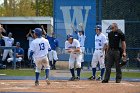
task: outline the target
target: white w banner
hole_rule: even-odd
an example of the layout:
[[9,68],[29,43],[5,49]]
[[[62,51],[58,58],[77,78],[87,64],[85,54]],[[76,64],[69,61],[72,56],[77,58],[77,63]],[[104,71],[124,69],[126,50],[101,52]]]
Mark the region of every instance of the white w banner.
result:
[[111,25],[112,23],[116,23],[117,24],[119,29],[121,29],[122,32],[125,33],[125,21],[123,20],[102,20],[102,31],[107,37],[108,35],[108,34],[111,30]]

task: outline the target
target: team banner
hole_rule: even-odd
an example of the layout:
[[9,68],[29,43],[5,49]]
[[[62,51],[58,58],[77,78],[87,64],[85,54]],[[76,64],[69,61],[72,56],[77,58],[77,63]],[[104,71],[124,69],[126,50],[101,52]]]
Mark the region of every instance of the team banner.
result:
[[75,35],[74,29],[79,30],[83,29],[85,32],[86,37],[85,44],[86,49],[88,49],[88,52],[91,52],[91,48],[94,48],[94,44],[95,28],[94,30],[96,23],[96,0],[54,0],[54,30],[56,34],[58,41],[62,41],[58,43],[60,48],[64,48],[64,44],[66,40],[66,36],[69,34],[73,34],[76,39],[76,33]]
[[120,28],[122,32],[125,33],[125,21],[123,20],[102,20],[102,31],[107,37],[108,35],[108,34],[111,30],[111,24],[113,23],[117,23],[119,30]]

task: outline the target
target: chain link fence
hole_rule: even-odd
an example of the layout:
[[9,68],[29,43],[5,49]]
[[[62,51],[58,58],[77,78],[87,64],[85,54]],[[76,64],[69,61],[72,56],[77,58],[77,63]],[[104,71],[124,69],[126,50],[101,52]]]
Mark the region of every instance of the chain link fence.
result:
[[[129,61],[127,65],[128,68],[140,69],[140,62],[138,62],[137,57],[137,56],[140,51],[140,15],[139,17],[140,13],[140,0],[100,0],[102,1],[98,0],[97,1],[97,7],[96,5],[97,9],[97,21],[105,20],[110,19],[117,19],[115,20],[124,19],[125,21],[125,32],[126,38],[127,50],[127,54],[129,58]],[[101,10],[101,14],[99,13]],[[100,18],[101,16],[101,20]],[[99,14],[101,15],[98,15]]]

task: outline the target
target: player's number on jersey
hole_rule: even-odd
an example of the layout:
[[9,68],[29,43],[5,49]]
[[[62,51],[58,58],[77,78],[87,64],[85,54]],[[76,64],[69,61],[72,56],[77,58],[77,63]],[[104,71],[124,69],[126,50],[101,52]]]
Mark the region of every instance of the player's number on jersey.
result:
[[45,48],[45,47],[44,43],[41,43],[39,44],[40,50],[44,50]]

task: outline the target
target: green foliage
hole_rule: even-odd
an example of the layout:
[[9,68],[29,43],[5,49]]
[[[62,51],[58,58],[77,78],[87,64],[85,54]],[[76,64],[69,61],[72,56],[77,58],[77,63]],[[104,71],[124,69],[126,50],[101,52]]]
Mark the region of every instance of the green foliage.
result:
[[5,1],[4,3],[0,5],[0,16],[52,16],[53,14],[53,0],[3,0]]

